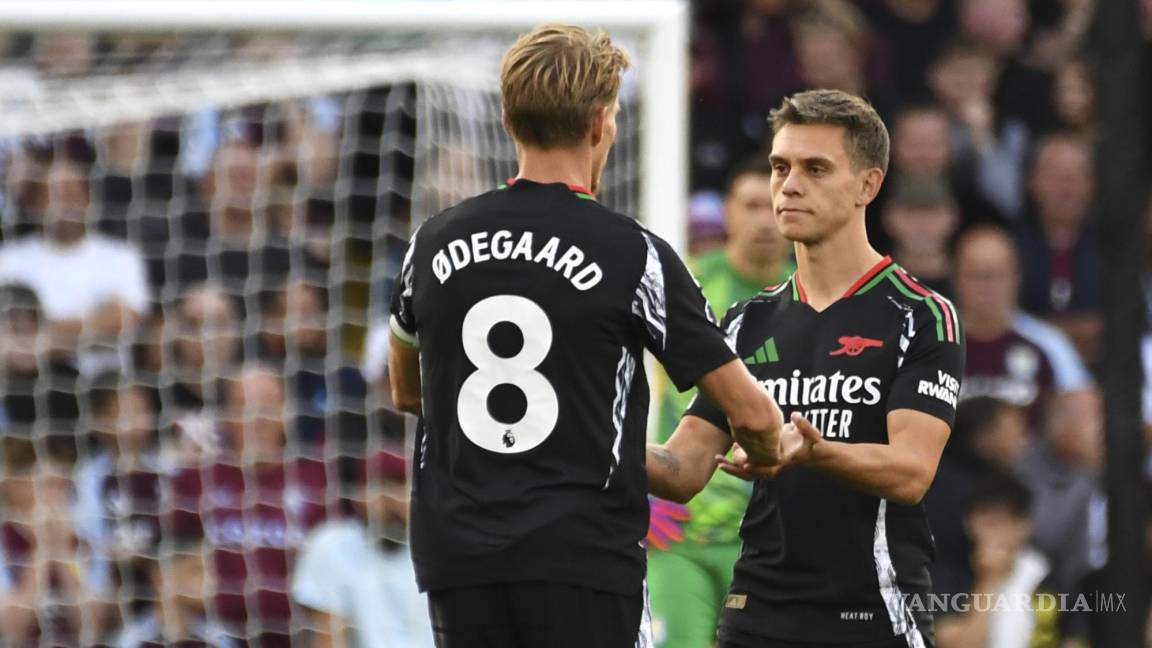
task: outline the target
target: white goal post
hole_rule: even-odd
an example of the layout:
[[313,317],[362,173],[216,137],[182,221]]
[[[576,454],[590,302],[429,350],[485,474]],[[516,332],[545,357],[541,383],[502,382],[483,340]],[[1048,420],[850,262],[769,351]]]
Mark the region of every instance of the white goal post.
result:
[[[475,30],[524,30],[543,22],[565,22],[608,30],[626,30],[641,35],[640,77],[640,210],[636,216],[681,252],[687,249],[687,70],[688,6],[685,0],[629,0],[541,1],[521,0],[433,1],[287,1],[235,0],[207,3],[196,0],[166,0],[154,2],[127,0],[40,0],[33,2],[0,2],[0,23],[6,31],[60,31],[77,30],[122,33],[152,31],[196,32],[204,30],[316,32],[368,32],[381,29],[420,29],[442,34]],[[52,124],[14,124],[16,117],[7,114],[0,124],[0,135],[52,130]],[[359,84],[372,75],[370,70],[358,75],[346,70]],[[306,87],[308,92],[341,88],[320,88],[314,83]]]

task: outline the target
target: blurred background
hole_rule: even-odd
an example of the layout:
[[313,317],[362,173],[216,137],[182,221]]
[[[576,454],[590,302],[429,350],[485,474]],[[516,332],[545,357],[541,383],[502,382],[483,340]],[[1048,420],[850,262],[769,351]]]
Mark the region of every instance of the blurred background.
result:
[[[0,464],[0,646],[163,645],[182,640],[218,645],[432,645],[404,545],[406,443],[414,423],[391,409],[387,372],[386,304],[413,224],[514,174],[514,152],[502,131],[494,68],[420,81],[394,67],[467,68],[460,50],[490,63],[515,33],[489,33],[463,46],[433,32],[330,34],[4,30],[0,24]],[[688,138],[687,250],[717,310],[791,273],[791,249],[774,228],[766,185],[767,113],[789,94],[807,88],[837,88],[868,97],[890,128],[893,160],[882,193],[868,211],[873,245],[955,303],[967,330],[967,367],[956,428],[926,503],[937,543],[936,586],[941,593],[1002,591],[1077,595],[1108,590],[1109,534],[1104,442],[1105,322],[1108,247],[1102,244],[1100,64],[1105,50],[1093,25],[1105,0],[715,0],[690,4],[689,133],[646,133],[638,111],[643,102],[643,59],[625,84],[620,142],[612,156],[601,201],[633,215],[640,200],[640,137]],[[1019,632],[999,635],[965,612],[941,620],[941,646],[1106,646],[1111,616],[1092,610],[1000,621]],[[1140,476],[1123,484],[1142,501],[1152,480],[1152,390],[1144,388]],[[1152,274],[1142,260],[1125,269],[1123,287],[1145,331]],[[1139,506],[1140,558],[1117,566],[1148,586],[1152,526]],[[1152,242],[1152,198],[1143,176],[1140,225],[1129,230],[1141,254]],[[1152,65],[1152,1],[1136,0],[1141,38],[1139,56]],[[1045,569],[1033,582],[1008,579],[1023,557],[1038,557]],[[682,403],[666,394],[656,434],[668,434]],[[1146,127],[1128,143],[1152,155],[1152,131]],[[1131,359],[1152,367],[1152,335]],[[1149,107],[1152,80],[1127,87]],[[1148,603],[1135,596],[1126,602],[1144,620]],[[624,34],[618,40],[643,45],[643,34]]]

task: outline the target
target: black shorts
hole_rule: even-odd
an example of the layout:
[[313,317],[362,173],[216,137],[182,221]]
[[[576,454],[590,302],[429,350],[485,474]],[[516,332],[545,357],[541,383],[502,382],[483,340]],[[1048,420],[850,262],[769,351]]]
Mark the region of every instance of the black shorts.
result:
[[[718,632],[719,640],[716,648],[909,648],[909,641],[901,636],[875,641],[846,644],[835,644],[787,641],[762,637],[725,626],[721,626]],[[933,648],[933,644],[928,638],[924,638],[925,648]]]
[[632,648],[651,645],[650,618],[644,593],[625,595],[557,583],[528,582],[483,585],[427,592],[433,632],[437,648]]

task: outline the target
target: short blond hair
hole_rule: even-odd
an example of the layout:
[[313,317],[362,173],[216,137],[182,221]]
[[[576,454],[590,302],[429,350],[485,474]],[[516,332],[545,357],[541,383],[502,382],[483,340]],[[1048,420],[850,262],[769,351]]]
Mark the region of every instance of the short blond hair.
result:
[[619,91],[622,72],[631,65],[627,54],[613,44],[605,32],[590,33],[580,27],[547,23],[520,37],[504,56],[501,68],[501,90],[506,121],[514,139],[523,144],[548,149],[575,145],[588,134],[595,111],[615,102]]

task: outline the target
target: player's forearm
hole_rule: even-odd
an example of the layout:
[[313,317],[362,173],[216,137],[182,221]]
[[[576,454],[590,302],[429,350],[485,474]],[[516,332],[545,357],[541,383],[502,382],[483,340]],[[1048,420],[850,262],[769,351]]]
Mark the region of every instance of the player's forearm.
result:
[[660,498],[680,503],[687,503],[707,485],[717,465],[714,457],[686,457],[663,445],[647,444],[647,470],[649,482],[649,492]]
[[934,468],[926,467],[915,454],[887,444],[852,444],[840,442],[822,441],[813,448],[814,454],[808,465],[865,492],[902,504],[914,504],[920,501],[926,493],[934,475]]
[[664,446],[649,443],[646,450],[646,465],[649,487],[649,492],[658,497],[672,501],[683,502],[683,494],[679,483],[682,466],[678,457]]
[[698,384],[701,391],[726,414],[729,420],[733,440],[741,445],[752,461],[762,465],[772,465],[778,462],[781,453],[780,444],[780,435],[783,425],[783,416],[778,406],[765,389],[757,383],[740,361],[735,360],[705,375]]
[[646,461],[650,492],[660,498],[681,503],[685,503],[706,487],[718,465],[716,456],[726,454],[731,447],[731,437],[711,423],[695,416],[688,415],[683,417],[671,437],[663,444],[647,444]]

